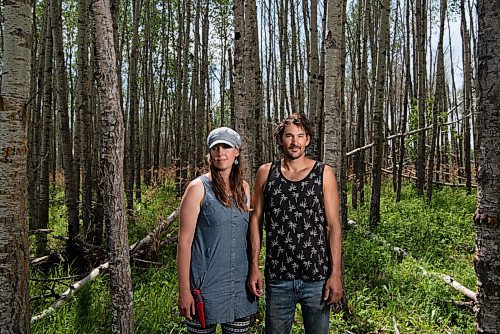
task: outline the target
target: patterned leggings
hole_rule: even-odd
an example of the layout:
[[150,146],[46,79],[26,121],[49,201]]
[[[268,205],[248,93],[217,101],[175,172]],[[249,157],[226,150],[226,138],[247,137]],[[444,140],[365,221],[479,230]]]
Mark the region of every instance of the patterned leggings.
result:
[[[247,333],[249,328],[250,322],[250,317],[244,317],[246,318],[237,319],[234,321],[229,323],[225,323],[221,324],[222,334],[243,334]],[[186,318],[187,333],[192,334],[211,334],[216,333],[216,325],[207,325],[205,329],[201,329],[201,324],[196,320],[187,320]]]

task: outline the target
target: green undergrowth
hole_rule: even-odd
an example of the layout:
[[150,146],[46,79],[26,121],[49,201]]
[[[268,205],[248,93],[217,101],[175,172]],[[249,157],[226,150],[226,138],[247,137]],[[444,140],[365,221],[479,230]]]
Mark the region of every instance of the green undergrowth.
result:
[[[369,197],[364,206],[356,210],[349,209],[349,218],[356,222],[356,227],[343,231],[345,285],[349,311],[331,315],[331,333],[395,333],[395,325],[401,333],[474,333],[474,315],[471,307],[463,304],[467,299],[438,278],[437,274],[448,274],[469,289],[476,290],[476,280],[472,263],[475,238],[472,216],[475,209],[476,195],[467,196],[462,189],[444,188],[435,191],[430,205],[418,196],[413,185],[406,185],[403,189],[401,202],[397,203],[389,184],[385,184],[382,189],[381,206],[381,222],[377,228],[370,230],[368,226],[369,216]],[[182,318],[178,317],[177,302],[176,244],[170,244],[149,264],[132,261],[132,275],[134,295],[135,333],[185,333]],[[110,333],[111,321],[111,304],[108,287],[108,277],[106,273],[87,285],[52,315],[33,324],[32,333]],[[178,204],[171,184],[143,190],[141,203],[136,203],[134,213],[128,221],[130,243],[144,237],[162,218],[166,218]],[[60,189],[52,195],[51,216],[52,228],[64,235],[64,202]],[[264,333],[264,301],[261,297],[258,313],[252,322],[251,333]],[[31,302],[31,314],[35,315],[50,305],[54,299],[48,298]],[[72,275],[70,268],[59,266],[51,269],[50,277],[67,277]],[[47,283],[30,281],[31,297],[49,293],[41,287]],[[300,312],[297,313],[291,333],[303,333]],[[55,292],[59,293],[68,288],[61,284],[53,284]],[[406,256],[393,252],[395,246],[405,250]],[[32,272],[31,278],[43,277],[42,273]],[[378,236],[376,240],[366,236],[368,231]],[[52,249],[57,246],[57,241],[48,241]],[[173,236],[176,230],[176,225],[166,237]],[[369,196],[369,188],[364,192]]]

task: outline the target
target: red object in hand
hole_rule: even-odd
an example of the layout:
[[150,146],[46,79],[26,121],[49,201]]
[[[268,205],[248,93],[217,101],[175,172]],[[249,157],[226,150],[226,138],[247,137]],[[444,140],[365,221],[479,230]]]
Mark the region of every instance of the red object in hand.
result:
[[196,310],[202,329],[205,329],[206,325],[205,319],[204,308],[204,304],[200,289],[193,289],[193,293],[196,309]]

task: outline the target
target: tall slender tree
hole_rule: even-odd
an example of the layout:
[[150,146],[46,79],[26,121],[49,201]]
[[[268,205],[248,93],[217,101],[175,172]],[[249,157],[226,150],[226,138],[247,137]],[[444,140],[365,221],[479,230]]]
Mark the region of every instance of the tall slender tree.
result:
[[101,130],[100,137],[101,144],[100,179],[100,191],[102,195],[108,241],[109,255],[110,286],[112,307],[112,325],[111,332],[123,334],[133,333],[133,314],[132,291],[127,226],[125,216],[124,181],[123,173],[124,129],[123,115],[120,106],[120,98],[116,68],[116,60],[109,0],[100,0],[93,2],[92,7],[95,24],[94,31],[97,70],[96,74],[100,102],[101,122]]
[[471,59],[470,42],[469,31],[466,20],[466,15],[467,15],[465,7],[464,0],[461,0],[460,4],[461,12],[461,23],[460,28],[462,39],[462,56],[464,80],[463,89],[463,116],[462,114],[463,124],[462,128],[463,132],[463,150],[464,154],[463,161],[465,172],[467,194],[471,195],[472,189],[471,153],[471,136],[472,92],[472,78]]
[[[364,146],[365,140],[365,113],[367,101],[368,87],[368,31],[367,12],[370,7],[370,0],[363,0],[358,3],[359,9],[358,16],[359,22],[359,29],[361,54],[358,57],[359,85],[356,114],[355,148]],[[354,159],[355,179],[352,188],[352,202],[353,208],[357,208],[359,198],[359,205],[364,205],[365,166],[365,152],[361,150],[355,154]]]
[[375,103],[373,115],[373,138],[374,144],[372,152],[372,175],[370,205],[370,225],[373,229],[380,223],[380,205],[382,161],[383,147],[383,115],[385,95],[386,66],[387,54],[389,47],[390,25],[389,27],[390,7],[390,0],[383,0],[380,4],[380,32],[379,36],[376,77],[375,98]]
[[[52,77],[53,73],[53,42],[51,30],[51,19],[49,14],[46,19],[46,31],[44,45],[45,54],[43,58],[44,62],[43,83],[43,89],[42,128],[41,143],[39,155],[39,164],[40,168],[39,179],[39,190],[38,221],[35,227],[41,229],[48,228],[49,220],[49,167],[49,156],[53,126],[53,112],[52,108],[53,90],[53,81]],[[37,253],[41,255],[45,251],[46,241],[46,235],[41,235],[37,241]],[[47,8],[46,13],[50,13],[49,8]],[[46,0],[46,5],[50,2]]]
[[439,114],[444,111],[445,89],[444,57],[443,44],[445,24],[445,19],[447,8],[447,0],[440,0],[440,24],[438,44],[436,52],[437,52],[437,67],[434,103],[432,113],[432,138],[428,163],[427,196],[429,203],[432,198],[432,194],[434,178],[434,167],[436,147],[438,139],[438,133],[440,126],[437,121],[440,120]]
[[92,119],[91,110],[89,106],[89,91],[90,83],[88,74],[89,58],[88,46],[89,32],[89,13],[88,0],[78,0],[77,45],[77,72],[76,95],[76,112],[80,115],[82,120],[81,133],[81,145],[80,145],[82,169],[82,198],[81,202],[83,223],[83,233],[87,240],[94,242],[94,236],[91,232],[92,223],[90,218],[93,216],[92,207],[93,194],[92,191],[92,178],[91,174],[92,162],[91,149]]
[[[317,0],[311,0],[310,5],[310,30],[308,34],[310,42],[308,57],[309,98],[308,101],[309,119],[316,129],[319,129],[319,124],[321,123],[318,112],[319,98],[321,98],[319,95],[319,73],[320,69],[319,64],[318,24],[318,4]],[[318,138],[319,132],[318,130],[309,147],[311,157],[315,159],[319,159],[319,143]]]
[[[418,129],[424,129],[426,122],[426,102],[427,76],[426,41],[427,30],[426,19],[427,8],[426,4],[427,0],[415,0],[415,21],[416,30],[415,43],[416,63],[414,69],[416,72],[416,77],[418,96]],[[417,155],[415,164],[417,177],[416,184],[417,190],[420,195],[423,195],[425,183],[425,163],[426,147],[425,145],[426,131],[420,131],[417,136]]]
[[347,224],[347,216],[346,189],[346,138],[345,136],[346,118],[344,98],[345,70],[344,56],[345,48],[345,10],[346,2],[343,0],[328,1],[327,28],[325,39],[325,47],[326,51],[325,64],[325,114],[324,121],[325,125],[324,142],[324,161],[333,165],[336,174],[339,192],[341,219],[344,226]]
[[262,143],[262,85],[262,79],[260,62],[257,11],[257,5],[256,0],[246,0],[245,19],[245,57],[248,61],[245,86],[247,86],[247,102],[246,125],[245,132],[241,135],[247,138],[248,144],[245,148],[247,156],[247,160],[250,164],[251,168],[250,176],[248,180],[252,181],[257,170],[263,162]]
[[130,56],[128,83],[129,95],[129,109],[127,138],[128,146],[127,155],[128,159],[126,168],[127,174],[127,189],[127,209],[132,210],[133,208],[135,178],[136,176],[136,150],[140,149],[136,145],[136,121],[139,112],[138,79],[137,81],[138,73],[139,43],[139,30],[141,7],[141,0],[132,0],[132,6],[133,16],[132,20],[133,24],[132,40]]
[[73,151],[73,145],[70,126],[68,96],[68,83],[64,51],[64,47],[62,23],[62,4],[61,0],[50,0],[51,6],[52,28],[55,62],[56,64],[56,76],[57,82],[56,86],[57,94],[57,113],[59,121],[59,133],[61,137],[62,145],[62,158],[64,173],[65,195],[65,201],[67,210],[68,228],[68,236],[70,241],[79,234],[78,186],[79,171],[75,170]]
[[26,171],[27,153],[26,104],[28,97],[30,85],[28,80],[31,60],[32,16],[33,5],[32,1],[15,0],[3,2],[4,26],[4,38],[3,69],[0,96],[0,149],[2,153],[0,164],[0,226],[0,332],[19,334],[30,333],[28,285],[28,263],[29,259],[27,229],[25,217],[26,202],[25,202],[27,179]]
[[500,7],[497,2],[479,0],[477,4],[478,22],[478,66],[479,100],[478,106],[480,151],[478,152],[479,168],[477,177],[478,187],[477,209],[474,218],[476,233],[476,255],[474,263],[477,276],[477,302],[475,310],[477,324],[476,333],[500,334],[500,273],[498,264],[500,263],[500,193],[500,122],[500,87],[498,83],[500,79],[500,27]]

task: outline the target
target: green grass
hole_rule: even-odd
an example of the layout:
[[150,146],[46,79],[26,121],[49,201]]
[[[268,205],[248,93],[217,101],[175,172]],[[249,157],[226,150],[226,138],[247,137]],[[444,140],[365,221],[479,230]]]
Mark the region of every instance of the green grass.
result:
[[[467,301],[462,295],[437,278],[426,276],[422,273],[421,267],[430,272],[448,274],[470,289],[476,290],[476,279],[472,263],[475,238],[472,216],[476,201],[475,195],[468,197],[462,189],[444,188],[436,191],[430,204],[417,196],[415,188],[411,185],[406,185],[403,190],[401,202],[397,204],[389,184],[385,184],[382,191],[381,204],[381,224],[372,232],[387,242],[374,241],[364,235],[368,229],[369,201],[356,211],[349,209],[349,218],[357,222],[358,227],[344,231],[344,259],[345,283],[350,315],[331,314],[331,333],[394,333],[394,320],[402,333],[474,333],[474,317],[472,309],[457,305],[455,301]],[[133,279],[135,324],[136,333],[184,333],[183,321],[177,314],[177,280],[174,245],[167,246],[155,260],[162,265],[144,268],[144,264],[134,262],[132,272]],[[111,307],[106,274],[97,279],[75,295],[67,304],[50,316],[33,324],[32,333],[110,333]],[[172,185],[150,189],[143,188],[143,201],[135,206],[135,217],[128,222],[131,243],[141,238],[154,227],[160,218],[168,216],[178,204],[178,200],[174,197]],[[61,190],[52,194],[51,219],[54,229],[64,235],[64,203]],[[264,306],[261,298],[258,313],[252,324],[251,333],[264,333],[263,317]],[[48,299],[31,303],[31,311],[34,315],[47,307],[53,301]],[[51,276],[60,277],[72,275],[70,270],[60,266],[52,269]],[[44,293],[39,282],[29,282],[32,296]],[[303,333],[299,311],[291,333]],[[409,255],[403,258],[392,250],[392,246],[402,247]],[[59,243],[49,240],[50,249],[54,249]],[[55,286],[57,292],[65,291],[66,286]],[[39,277],[40,273],[32,272],[31,277]],[[369,188],[364,192],[369,195]]]

